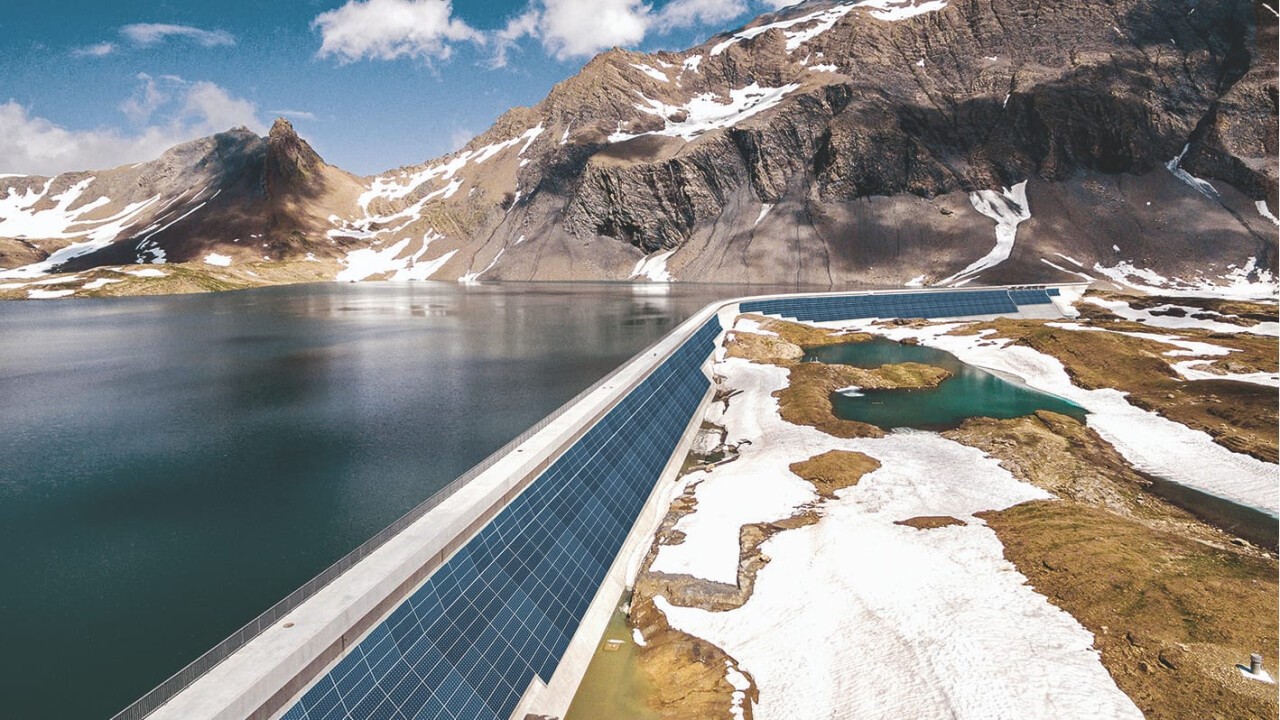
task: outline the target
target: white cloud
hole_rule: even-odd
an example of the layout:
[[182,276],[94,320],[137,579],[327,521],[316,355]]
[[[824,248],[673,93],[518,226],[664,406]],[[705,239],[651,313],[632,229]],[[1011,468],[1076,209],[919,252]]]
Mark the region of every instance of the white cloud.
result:
[[608,47],[636,44],[643,40],[651,20],[650,7],[637,0],[545,0],[540,25],[540,38],[544,46],[558,59],[590,55]]
[[235,44],[235,38],[231,34],[221,30],[208,31],[191,26],[155,23],[140,23],[122,26],[119,32],[135,44],[141,46],[149,46],[157,44],[170,37],[178,37],[192,40],[205,47],[228,46]]
[[284,109],[268,110],[270,116],[290,118],[298,120],[313,121],[317,120],[317,116],[313,113],[308,111]]
[[175,120],[188,132],[195,132],[191,137],[198,137],[228,130],[242,125],[259,132],[263,131],[263,123],[258,119],[255,105],[250,101],[232,96],[223,88],[214,83],[206,81],[197,81],[189,85]]
[[76,57],[102,57],[114,53],[117,48],[115,44],[110,42],[103,42],[95,44],[76,48],[71,51],[71,54]]
[[313,20],[312,27],[320,30],[323,43],[317,55],[323,57],[336,56],[347,62],[365,59],[391,60],[401,57],[444,60],[451,56],[453,43],[465,41],[484,43],[484,36],[461,20],[453,17],[451,0],[350,0],[342,7],[322,13]]
[[507,54],[519,39],[526,37],[537,37],[541,13],[538,9],[530,6],[520,15],[510,18],[504,28],[494,33],[494,53],[491,63],[492,67],[505,67],[508,62]]
[[656,26],[662,30],[695,26],[720,24],[738,17],[747,12],[748,8],[746,0],[673,0],[662,8],[657,17]]
[[[523,12],[509,19],[504,28],[492,34],[494,52],[491,63],[495,67],[506,66],[508,54],[518,41],[527,37],[537,39],[548,52],[560,61],[588,56],[614,46],[633,46],[642,42],[650,31],[662,33],[685,28],[704,26],[718,26],[746,14],[751,7],[749,0],[671,0],[660,7],[647,4],[641,0],[532,0]],[[766,5],[779,8],[801,0],[764,0]]]
[[119,109],[135,124],[146,123],[157,109],[171,98],[162,88],[156,79],[145,73],[139,73],[136,78],[143,83],[135,90],[134,95],[121,103]]
[[776,10],[798,4],[804,0],[762,0],[763,4]]
[[506,54],[515,42],[524,37],[537,38],[546,50],[559,60],[588,56],[607,48],[615,46],[633,45],[642,41],[653,20],[650,7],[639,0],[535,0],[519,15],[510,19],[505,27],[495,34],[495,51],[493,65],[500,67],[506,65]]
[[144,125],[128,133],[112,128],[69,130],[48,119],[32,115],[27,107],[13,100],[0,104],[0,172],[43,175],[79,170],[98,169],[153,159],[173,145],[244,125],[259,133],[265,129],[252,102],[235,97],[216,84],[204,81],[189,82],[173,76],[152,77],[140,74],[141,86],[135,96],[121,104],[122,111]]

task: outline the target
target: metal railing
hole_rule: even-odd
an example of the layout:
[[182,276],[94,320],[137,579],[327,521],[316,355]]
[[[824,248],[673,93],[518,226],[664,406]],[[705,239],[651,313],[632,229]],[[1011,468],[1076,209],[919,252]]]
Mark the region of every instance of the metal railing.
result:
[[[713,306],[718,310],[727,303],[713,303],[694,314],[670,333],[661,337],[498,449],[374,535],[183,668],[113,716],[111,720],[142,720],[289,613],[409,526],[418,520],[580,402],[612,381],[639,358],[652,352],[675,333],[688,326],[697,328],[695,321]],[[684,344],[682,340],[655,361],[644,377]]]

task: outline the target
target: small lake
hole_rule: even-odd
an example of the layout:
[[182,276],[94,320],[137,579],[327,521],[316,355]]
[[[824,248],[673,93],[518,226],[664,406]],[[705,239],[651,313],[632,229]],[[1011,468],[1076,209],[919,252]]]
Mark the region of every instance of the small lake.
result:
[[909,345],[882,338],[867,341],[813,348],[804,358],[831,364],[844,364],[864,368],[876,368],[882,365],[912,362],[944,368],[953,374],[933,389],[860,390],[856,394],[834,393],[832,398],[835,415],[840,418],[868,423],[884,429],[909,428],[938,431],[956,428],[969,417],[1008,419],[1029,415],[1038,410],[1048,410],[1081,419],[1087,414],[1084,409],[1065,400],[1004,379],[987,371],[965,364],[949,353],[921,345]]
[[0,303],[0,686],[6,719],[108,718],[370,536],[713,300],[763,291],[736,286],[545,283],[463,286],[451,283],[332,283],[203,295]]

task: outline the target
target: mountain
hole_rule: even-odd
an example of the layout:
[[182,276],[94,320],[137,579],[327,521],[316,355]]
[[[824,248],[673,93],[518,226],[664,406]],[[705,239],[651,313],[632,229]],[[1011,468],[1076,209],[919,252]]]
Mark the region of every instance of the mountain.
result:
[[0,198],[0,266],[21,267],[0,272],[0,277],[33,277],[52,271],[75,271],[105,265],[199,262],[211,253],[240,262],[299,257],[310,253],[334,256],[343,254],[327,236],[329,208],[350,206],[365,187],[358,178],[326,164],[284,119],[277,120],[265,139],[243,127],[174,147],[154,161],[97,172],[66,173],[53,178],[12,176],[0,180],[0,188],[7,187],[6,197]]
[[200,260],[212,252],[237,264],[316,258],[339,279],[654,279],[815,284],[949,284],[1067,280],[1082,275],[1145,287],[1262,284],[1272,289],[1277,262],[1277,16],[1274,6],[1245,0],[1114,0],[1102,4],[1037,0],[865,0],[858,2],[806,2],[763,17],[684,52],[645,54],[616,49],[599,55],[532,108],[513,108],[466,148],[437,160],[360,180],[326,164],[281,120],[265,140],[241,129],[177,147],[155,162],[101,173],[0,180],[0,264],[69,270],[105,263]]

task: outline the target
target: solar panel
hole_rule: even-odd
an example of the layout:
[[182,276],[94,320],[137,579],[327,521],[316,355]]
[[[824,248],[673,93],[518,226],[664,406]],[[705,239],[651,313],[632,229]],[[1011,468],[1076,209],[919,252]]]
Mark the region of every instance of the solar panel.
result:
[[894,293],[879,295],[863,295],[786,298],[744,302],[739,308],[743,311],[791,318],[802,321],[818,322],[874,318],[921,318],[928,319],[1016,313],[1019,305],[1050,304],[1050,296],[1059,294],[1058,288],[1020,288],[1007,290],[941,291],[922,293]]
[[425,720],[437,718],[481,720],[507,719],[534,675],[549,681],[606,573],[710,384],[700,370],[722,328],[713,317],[587,432],[524,491],[378,625],[284,714],[286,720],[368,719]]

